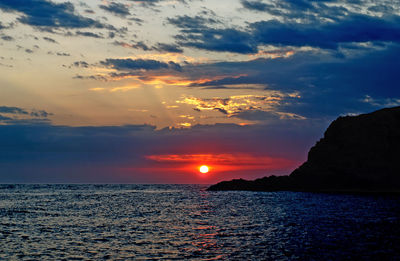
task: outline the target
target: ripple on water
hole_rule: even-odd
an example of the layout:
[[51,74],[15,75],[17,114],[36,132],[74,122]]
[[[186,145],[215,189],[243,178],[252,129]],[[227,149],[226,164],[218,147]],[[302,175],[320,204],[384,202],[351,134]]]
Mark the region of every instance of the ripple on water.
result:
[[332,259],[400,259],[400,199],[396,197],[382,197],[282,192],[261,193],[243,192],[206,192],[202,186],[174,185],[0,185],[0,259],[39,260],[82,260],[105,259],[115,260],[138,259],[183,259],[214,260],[225,259],[256,260],[260,259],[280,260],[311,259],[319,260]]

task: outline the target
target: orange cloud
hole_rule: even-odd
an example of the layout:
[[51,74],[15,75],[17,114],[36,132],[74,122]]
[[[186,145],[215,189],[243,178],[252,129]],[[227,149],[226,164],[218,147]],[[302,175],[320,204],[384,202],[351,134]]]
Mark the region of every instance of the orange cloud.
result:
[[182,96],[182,100],[177,100],[176,103],[181,104],[193,105],[195,109],[201,111],[218,111],[230,117],[235,116],[240,113],[246,111],[261,111],[274,113],[282,119],[305,119],[304,117],[294,114],[279,112],[277,111],[277,107],[281,105],[285,100],[291,98],[297,99],[301,97],[298,92],[290,93],[285,93],[278,91],[268,91],[266,95],[242,95],[230,96],[227,98],[216,97],[212,98],[204,99],[191,96]]
[[161,155],[149,155],[145,158],[164,166],[155,168],[159,171],[163,169],[166,171],[175,170],[192,171],[196,171],[199,165],[209,165],[212,172],[219,172],[243,170],[277,170],[291,168],[298,166],[299,162],[283,158],[264,156],[257,156],[249,154],[165,154]]
[[153,85],[158,84],[174,85],[183,86],[187,86],[193,84],[201,84],[214,81],[221,80],[227,78],[235,78],[235,79],[240,77],[247,76],[246,74],[232,75],[220,75],[212,77],[202,77],[195,79],[191,79],[184,77],[183,77],[176,75],[150,75],[150,74],[146,76],[136,77],[136,78],[144,83]]
[[272,59],[281,58],[287,58],[295,54],[296,53],[292,50],[286,51],[288,50],[270,50],[268,51],[264,50],[260,50],[258,53],[254,54],[250,54],[251,57],[263,57]]

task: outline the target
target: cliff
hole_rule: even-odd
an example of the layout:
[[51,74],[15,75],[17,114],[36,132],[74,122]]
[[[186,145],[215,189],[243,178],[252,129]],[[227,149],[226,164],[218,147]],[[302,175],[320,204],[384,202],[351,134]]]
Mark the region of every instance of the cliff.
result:
[[236,180],[222,182],[212,186],[207,190],[243,190],[266,191],[291,190],[296,191],[400,191],[400,107],[394,107],[356,116],[350,116],[340,117],[331,123],[321,140],[317,142],[315,146],[310,149],[307,161],[288,176],[277,177],[273,176],[260,179],[254,181]]

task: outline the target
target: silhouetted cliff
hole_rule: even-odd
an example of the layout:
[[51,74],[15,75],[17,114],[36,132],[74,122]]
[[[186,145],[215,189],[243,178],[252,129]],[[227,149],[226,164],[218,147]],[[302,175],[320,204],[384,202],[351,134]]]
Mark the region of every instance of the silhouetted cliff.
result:
[[266,191],[288,190],[301,191],[400,191],[400,107],[394,107],[356,116],[340,117],[331,123],[321,140],[317,142],[315,146],[311,148],[308,154],[308,160],[288,176],[262,178],[254,181],[236,180],[219,183],[210,187],[209,190],[243,190]]

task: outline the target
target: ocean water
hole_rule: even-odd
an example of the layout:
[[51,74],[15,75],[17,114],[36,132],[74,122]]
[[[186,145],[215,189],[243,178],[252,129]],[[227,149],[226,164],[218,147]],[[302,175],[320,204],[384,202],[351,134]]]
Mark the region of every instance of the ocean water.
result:
[[216,260],[400,260],[400,198],[395,196],[368,196],[281,192],[206,192],[205,186],[193,185],[0,185],[0,260],[158,260],[163,259]]

